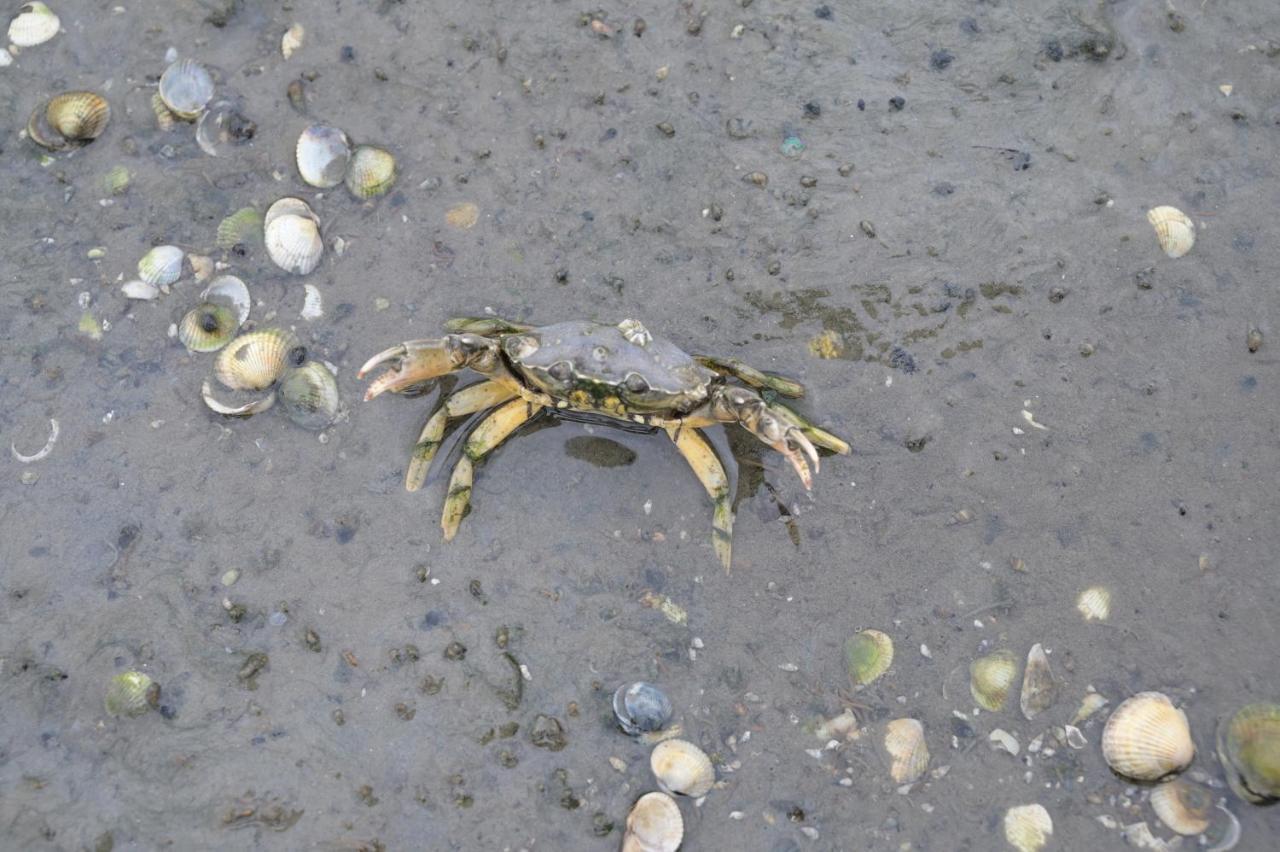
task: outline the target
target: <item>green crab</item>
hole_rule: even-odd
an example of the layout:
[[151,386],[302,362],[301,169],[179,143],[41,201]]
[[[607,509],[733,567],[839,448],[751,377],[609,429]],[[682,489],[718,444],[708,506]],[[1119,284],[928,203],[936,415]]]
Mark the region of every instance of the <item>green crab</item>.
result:
[[452,540],[470,503],[475,464],[521,426],[547,408],[569,419],[602,419],[645,431],[664,430],[690,465],[714,503],[713,546],[726,571],[731,563],[733,513],[728,476],[700,429],[720,423],[737,423],[786,457],[808,490],[819,467],[818,447],[846,455],[850,448],[843,439],[810,423],[776,397],[802,397],[804,386],[787,378],[753,368],[737,360],[690,355],[665,339],[651,335],[639,321],[628,319],[614,325],[579,320],[538,327],[492,318],[461,318],[446,322],[446,337],[403,342],[370,358],[359,371],[360,378],[381,367],[388,368],[373,380],[365,395],[366,402],[386,391],[414,394],[432,379],[467,367],[487,378],[443,397],[423,428],[406,473],[406,488],[412,492],[421,487],[450,420],[492,408],[467,436],[450,481],[442,518],[444,540]]

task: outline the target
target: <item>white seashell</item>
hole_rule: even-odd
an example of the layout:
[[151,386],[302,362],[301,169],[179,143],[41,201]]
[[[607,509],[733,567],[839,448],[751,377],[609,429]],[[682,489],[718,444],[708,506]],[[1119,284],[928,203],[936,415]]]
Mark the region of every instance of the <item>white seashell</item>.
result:
[[1102,749],[1105,760],[1115,772],[1133,779],[1152,781],[1184,769],[1194,757],[1195,750],[1185,713],[1173,705],[1167,696],[1158,692],[1144,692],[1127,699],[1113,711],[1103,730]]
[[158,288],[154,285],[141,280],[132,280],[124,283],[121,287],[121,291],[128,299],[143,300],[154,300],[159,296],[160,292]]
[[890,775],[897,784],[912,784],[923,775],[927,768],[930,757],[924,738],[923,726],[918,720],[910,718],[892,720],[887,724],[884,740],[884,747],[891,760]]
[[652,752],[650,762],[653,773],[662,787],[672,793],[698,798],[707,794],[715,783],[715,771],[708,756],[694,744],[681,739],[670,739],[659,743]]
[[322,296],[318,288],[311,284],[304,284],[304,305],[300,314],[301,318],[309,321],[317,319],[323,316],[323,303]]
[[1026,661],[1020,698],[1020,708],[1024,716],[1029,720],[1050,707],[1055,699],[1057,690],[1047,657],[1041,644],[1037,642],[1030,650]]
[[317,223],[311,219],[296,215],[286,215],[277,217],[266,226],[264,236],[267,252],[272,261],[283,270],[298,275],[307,275],[316,268],[323,254],[323,243]]
[[139,261],[137,265],[139,277],[145,282],[163,288],[173,284],[181,277],[185,253],[179,246],[163,245],[151,249]]
[[1004,818],[1004,831],[1006,841],[1019,852],[1037,852],[1045,846],[1053,832],[1053,824],[1050,815],[1042,805],[1030,804],[1009,808]]
[[1168,257],[1175,258],[1182,257],[1190,251],[1195,241],[1195,226],[1191,219],[1179,209],[1171,206],[1158,206],[1148,211],[1147,218],[1155,230],[1160,245]]
[[214,82],[208,70],[201,64],[191,59],[181,59],[168,66],[159,80],[159,94],[165,106],[177,117],[188,120],[196,119],[214,94]]
[[17,47],[33,47],[51,40],[60,31],[60,20],[44,2],[31,2],[23,5],[11,21],[8,28],[8,40]]
[[209,408],[216,413],[230,417],[248,417],[272,408],[277,396],[274,392],[263,398],[238,406],[233,406],[222,403],[213,396],[211,384],[207,378],[202,385],[202,399]]
[[346,133],[338,128],[321,124],[314,124],[303,130],[298,139],[295,149],[295,158],[298,171],[304,182],[313,187],[328,188],[336,186],[343,181],[352,153],[352,146]]
[[208,279],[212,274],[215,268],[213,259],[207,256],[187,254],[187,259],[197,282],[202,282]]
[[264,228],[278,218],[287,215],[294,215],[312,219],[318,224],[319,220],[309,205],[301,199],[294,197],[284,197],[279,199],[270,206],[262,218],[262,224]]
[[305,28],[299,23],[294,23],[283,35],[281,41],[281,52],[284,59],[289,59],[296,50],[301,47],[305,36]]
[[201,294],[201,300],[227,305],[237,313],[239,323],[243,325],[249,317],[251,308],[251,298],[246,284],[238,277],[231,275],[221,275],[210,283]]
[[678,804],[667,793],[651,792],[643,796],[636,802],[627,818],[622,848],[623,852],[676,852],[683,840],[683,823]]

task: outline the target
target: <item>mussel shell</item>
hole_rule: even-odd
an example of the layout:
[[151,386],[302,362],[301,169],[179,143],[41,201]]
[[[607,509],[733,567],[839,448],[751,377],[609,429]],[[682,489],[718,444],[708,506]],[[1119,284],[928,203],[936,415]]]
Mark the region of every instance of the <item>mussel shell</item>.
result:
[[152,248],[138,261],[137,268],[140,279],[161,288],[171,285],[181,277],[185,253],[181,248],[171,245],[163,245]]
[[672,705],[668,697],[657,687],[644,681],[628,684],[624,684],[615,691],[613,698],[613,710],[619,727],[627,734],[633,736],[662,729],[670,719],[672,714]]
[[709,757],[693,743],[679,739],[668,739],[658,744],[651,753],[650,762],[651,769],[660,786],[667,792],[699,798],[707,794],[715,784],[715,771]]
[[73,91],[60,94],[51,99],[46,108],[46,117],[49,125],[66,139],[83,143],[90,141],[98,137],[105,129],[110,117],[110,107],[108,101],[102,96],[96,93],[87,91]]
[[314,219],[292,214],[278,216],[267,223],[264,232],[264,239],[267,252],[272,261],[283,270],[298,275],[307,275],[316,268],[323,254],[323,242],[318,225]]
[[1264,804],[1280,799],[1280,704],[1259,703],[1246,706],[1219,726],[1217,740],[1218,755],[1233,791],[1243,799],[1255,804]]
[[143,673],[135,671],[127,671],[113,677],[108,685],[104,699],[104,707],[107,713],[113,716],[138,716],[157,706],[159,698],[160,688],[150,677]]
[[238,337],[219,353],[214,366],[215,374],[224,386],[234,390],[263,390],[273,385],[284,373],[288,367],[300,365],[305,359],[305,348],[299,345],[291,332],[277,328],[268,328],[254,331]]
[[338,128],[321,124],[314,124],[303,130],[298,139],[295,152],[298,171],[304,182],[317,188],[331,188],[342,182],[352,155],[352,146],[346,133]]
[[339,411],[340,401],[335,377],[325,364],[317,361],[308,361],[299,367],[288,369],[281,380],[278,390],[278,402],[290,420],[297,425],[310,430],[321,430],[332,424]]
[[217,351],[231,341],[240,325],[234,308],[224,304],[209,302],[197,306],[184,315],[178,326],[178,338],[189,351],[203,353]]
[[20,7],[16,15],[11,19],[8,29],[8,38],[10,43],[18,47],[33,47],[51,40],[60,30],[60,19],[42,2],[29,2]]
[[201,114],[196,129],[196,141],[203,151],[210,156],[225,156],[231,153],[236,147],[252,140],[256,133],[256,123],[243,114],[239,104],[236,100],[222,99],[215,102]]
[[174,115],[187,120],[194,120],[213,97],[214,83],[211,73],[201,64],[190,58],[176,60],[163,73],[159,82],[159,93],[164,103]]
[[623,852],[676,852],[683,838],[683,822],[679,807],[674,799],[662,792],[650,792],[640,797],[633,806],[627,818],[622,848]]
[[251,298],[247,286],[243,280],[233,275],[221,275],[214,279],[201,294],[201,298],[207,302],[211,302],[228,306],[235,311],[239,324],[243,324],[248,319],[251,308]]
[[345,183],[350,192],[358,198],[364,199],[373,198],[386,192],[393,185],[395,178],[395,159],[391,153],[375,146],[361,145],[354,150],[345,175]]

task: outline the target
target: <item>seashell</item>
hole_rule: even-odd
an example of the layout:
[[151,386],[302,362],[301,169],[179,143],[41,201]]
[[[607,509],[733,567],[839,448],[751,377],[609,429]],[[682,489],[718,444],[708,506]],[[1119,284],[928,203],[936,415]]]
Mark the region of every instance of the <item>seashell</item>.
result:
[[683,822],[679,807],[673,798],[663,792],[650,792],[640,797],[632,808],[628,816],[622,846],[623,852],[676,852],[683,840]]
[[104,700],[104,706],[107,713],[113,716],[139,716],[158,705],[160,688],[148,675],[135,671],[127,671],[113,677],[108,685]]
[[984,709],[994,712],[1001,710],[1016,679],[1018,671],[1017,659],[1010,650],[999,650],[972,662],[970,666],[970,691],[975,702]]
[[210,382],[207,378],[202,385],[202,398],[208,408],[216,413],[229,417],[246,418],[270,409],[276,401],[276,395],[274,391],[263,398],[238,406],[232,406],[222,403],[213,396],[212,389]]
[[308,321],[317,319],[323,316],[323,298],[318,288],[311,284],[304,284],[304,304],[299,316]]
[[1182,779],[1176,779],[1158,786],[1151,792],[1150,803],[1158,818],[1170,829],[1181,835],[1194,836],[1204,833],[1211,824],[1214,805],[1214,797],[1212,791],[1202,785]]
[[263,390],[274,384],[283,374],[287,367],[300,365],[305,359],[306,351],[290,332],[277,328],[267,328],[248,333],[237,338],[218,354],[214,367],[215,376],[228,388],[235,390]]
[[1110,616],[1111,592],[1106,586],[1095,586],[1084,590],[1077,598],[1076,607],[1083,618],[1087,621],[1097,620],[1104,621]]
[[188,254],[187,259],[192,271],[193,276],[197,282],[202,282],[208,279],[212,275],[215,270],[215,263],[211,257],[202,255]]
[[1280,705],[1265,703],[1246,705],[1229,720],[1219,726],[1217,747],[1219,757],[1233,791],[1243,799],[1255,804],[1265,804],[1280,798]]
[[18,47],[35,47],[50,40],[60,31],[60,22],[58,17],[44,2],[30,2],[21,6],[15,16],[11,19],[8,29],[8,38],[10,43]]
[[659,784],[666,792],[698,798],[708,794],[715,782],[715,772],[709,757],[693,743],[679,739],[670,739],[659,743],[651,753],[650,766]]
[[296,165],[304,182],[313,187],[328,188],[336,186],[342,182],[352,155],[352,146],[346,133],[338,128],[322,124],[312,124],[299,135],[295,150]]
[[881,677],[891,666],[894,654],[892,638],[879,630],[869,629],[860,631],[846,641],[843,649],[846,667],[851,682],[856,686],[868,685]]
[[263,227],[268,226],[276,219],[286,215],[294,215],[309,218],[319,224],[319,220],[312,209],[304,200],[294,197],[284,197],[279,199],[270,206],[262,220]]
[[238,245],[243,245],[261,238],[264,221],[263,216],[254,207],[244,207],[223,219],[218,226],[215,244],[221,249],[229,251]]
[[214,103],[199,116],[195,136],[198,144],[204,152],[210,156],[226,156],[232,153],[236,147],[252,140],[256,133],[256,123],[243,114],[238,99],[220,99]]
[[449,209],[445,215],[446,223],[452,227],[462,230],[468,230],[478,223],[479,209],[476,204],[469,202],[464,202]]
[[1050,668],[1048,659],[1041,644],[1037,643],[1030,649],[1024,669],[1023,680],[1020,698],[1020,708],[1026,719],[1031,720],[1037,715],[1051,706],[1056,698],[1057,688]]
[[1161,248],[1171,258],[1182,257],[1190,251],[1195,241],[1195,226],[1191,219],[1179,209],[1171,206],[1159,206],[1147,211],[1147,219],[1154,228]]
[[211,74],[202,64],[191,59],[179,59],[167,67],[159,80],[159,94],[164,104],[176,117],[190,121],[196,119],[211,99],[214,92],[214,84]]
[[178,325],[178,338],[189,351],[202,353],[216,351],[231,341],[239,327],[235,310],[231,307],[223,304],[203,303],[185,314]]
[[903,718],[888,722],[884,738],[884,748],[891,760],[890,774],[896,784],[910,784],[919,779],[926,771],[930,756],[925,742],[923,726],[917,719]]
[[97,93],[85,91],[74,91],[57,95],[47,103],[46,116],[49,126],[68,141],[85,143],[98,137],[105,129],[110,117],[110,106],[106,99]]
[[1124,701],[1113,711],[1104,728],[1102,736],[1103,757],[1114,772],[1133,779],[1153,781],[1186,768],[1194,756],[1195,750],[1185,713],[1173,705],[1167,696],[1158,692],[1142,692]]
[[278,267],[293,274],[306,275],[315,269],[323,255],[323,244],[318,225],[314,219],[298,215],[285,215],[276,217],[265,226],[264,239],[268,255]]
[[296,50],[302,46],[305,36],[305,29],[302,24],[295,22],[283,35],[281,41],[281,52],[284,59],[289,59]]
[[101,187],[106,194],[111,196],[120,195],[127,191],[132,179],[132,174],[125,165],[116,165],[109,169],[101,180]]
[[181,277],[185,253],[181,248],[171,245],[163,245],[152,248],[138,262],[137,266],[139,277],[144,281],[161,288],[167,287],[175,282]]
[[1079,707],[1073,716],[1069,724],[1074,725],[1078,725],[1082,723],[1107,704],[1108,700],[1100,694],[1095,692],[1088,692],[1083,699]]
[[613,710],[619,727],[630,736],[661,730],[671,718],[672,712],[671,702],[664,692],[654,685],[644,682],[636,682],[620,686],[615,692],[613,698]]
[[288,369],[281,380],[278,392],[280,404],[290,420],[305,429],[321,430],[333,423],[339,411],[340,400],[335,376],[325,364],[317,361],[307,361],[299,367]]
[[156,286],[140,280],[132,280],[124,283],[121,287],[121,292],[126,298],[138,300],[154,300],[160,295],[160,291]]
[[43,103],[34,109],[29,118],[26,129],[27,136],[34,143],[46,149],[54,151],[60,151],[70,147],[72,143],[58,132],[50,123],[48,119],[48,104]]
[[1053,832],[1053,821],[1046,809],[1040,804],[1029,804],[1010,808],[1006,813],[1003,821],[1005,838],[1009,845],[1021,852],[1037,852],[1045,846]]
[[167,132],[173,129],[179,119],[168,107],[165,103],[158,91],[152,95],[151,102],[151,106],[157,121],[158,128],[163,132]]
[[344,179],[348,190],[357,197],[363,199],[373,198],[386,192],[394,184],[395,174],[395,161],[393,155],[385,150],[374,146],[362,145],[355,148]]
[[202,300],[228,306],[234,310],[239,324],[243,324],[249,317],[251,306],[251,298],[246,284],[238,277],[231,275],[221,275],[212,281],[201,294]]

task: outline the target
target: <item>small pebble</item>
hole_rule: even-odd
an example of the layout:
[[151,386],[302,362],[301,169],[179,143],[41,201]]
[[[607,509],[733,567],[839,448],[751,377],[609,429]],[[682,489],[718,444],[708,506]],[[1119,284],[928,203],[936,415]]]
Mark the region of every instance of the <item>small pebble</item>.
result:
[[287,614],[281,611],[273,611],[268,618],[269,623],[273,626],[278,627],[282,626],[287,623],[288,619]]
[[905,98],[899,96],[895,96],[889,99],[889,106],[895,111],[899,111],[903,109],[905,105]]
[[221,578],[221,582],[224,587],[233,585],[237,580],[240,574],[239,570],[233,569],[224,572]]

